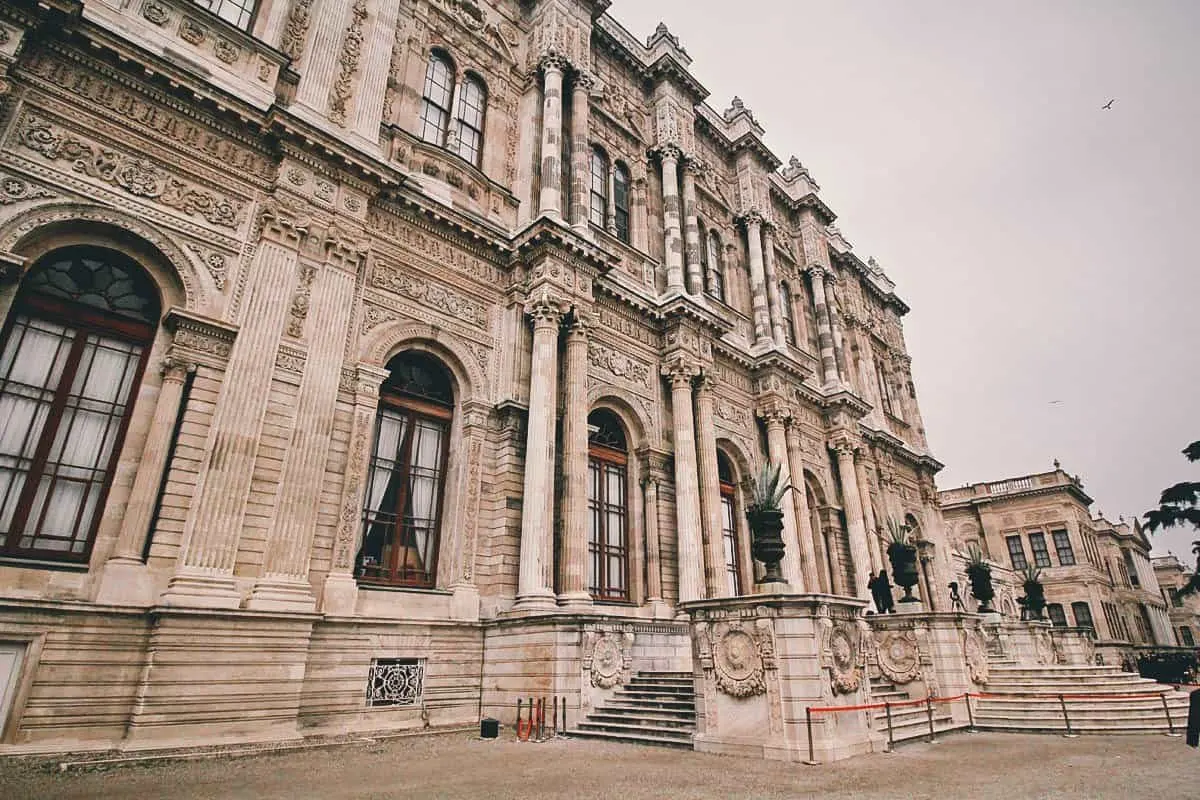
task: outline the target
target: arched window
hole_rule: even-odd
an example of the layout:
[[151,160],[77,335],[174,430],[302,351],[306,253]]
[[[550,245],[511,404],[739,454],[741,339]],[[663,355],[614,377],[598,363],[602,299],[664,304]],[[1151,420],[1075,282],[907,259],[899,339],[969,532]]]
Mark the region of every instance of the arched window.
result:
[[796,344],[796,338],[794,312],[794,300],[790,288],[786,282],[780,283],[780,300],[782,312],[782,319],[786,342],[794,347]]
[[815,306],[813,300],[813,294],[809,277],[805,274],[803,286],[805,293],[802,305],[808,351],[815,356],[820,353],[818,327],[817,329]]
[[630,242],[630,176],[627,168],[622,163],[617,163],[614,170],[613,199],[616,236],[622,241],[628,243]]
[[723,453],[718,452],[717,459],[721,506],[722,536],[725,562],[726,586],[729,596],[738,596],[742,595],[738,538],[738,522],[736,498],[736,485],[732,468],[728,460]]
[[725,303],[725,282],[721,254],[722,247],[720,238],[715,230],[709,230],[707,238],[707,259],[708,263],[707,276],[707,290],[709,295]]
[[603,152],[598,148],[593,148],[590,159],[590,198],[589,219],[592,224],[603,229],[605,227],[608,210],[608,160]]
[[421,139],[438,146],[444,145],[448,129],[455,77],[454,69],[447,56],[435,51],[430,57],[425,78],[421,111]]
[[601,409],[592,412],[588,418],[589,440],[589,470],[588,503],[590,521],[588,547],[589,553],[589,591],[595,600],[625,601],[629,599],[628,574],[628,478],[627,473],[628,451],[627,441],[621,424],[612,412]]
[[23,281],[4,330],[0,352],[0,554],[14,557],[87,562],[124,437],[161,310],[157,289],[139,265],[117,251],[81,246],[58,250],[41,259]]
[[479,166],[482,154],[484,122],[487,94],[483,84],[476,76],[468,75],[463,84],[457,109],[457,136],[459,143],[459,154],[472,165]]
[[434,358],[421,352],[403,352],[388,362],[389,375],[381,387],[373,450],[370,464],[363,515],[364,530],[363,543],[358,558],[358,574],[364,581],[427,588],[434,586],[435,580],[449,435],[453,412],[453,391],[450,377],[444,366]]

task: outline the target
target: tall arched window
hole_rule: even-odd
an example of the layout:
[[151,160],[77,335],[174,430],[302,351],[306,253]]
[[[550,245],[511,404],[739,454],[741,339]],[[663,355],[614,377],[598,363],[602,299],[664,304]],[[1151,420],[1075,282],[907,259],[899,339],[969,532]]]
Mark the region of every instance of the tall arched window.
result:
[[389,376],[381,387],[374,445],[370,464],[363,515],[364,530],[363,543],[358,558],[358,574],[364,581],[428,588],[434,586],[435,580],[449,435],[453,412],[453,392],[451,378],[442,363],[421,352],[404,352],[388,362]]
[[810,353],[816,355],[820,353],[818,331],[812,289],[807,274],[802,282],[805,296],[802,301],[802,308],[807,346]]
[[628,572],[628,477],[627,473],[628,445],[622,426],[613,412],[601,409],[592,412],[588,417],[589,439],[589,471],[588,504],[590,519],[588,547],[589,553],[589,590],[594,599],[624,601],[629,599]]
[[622,242],[630,243],[630,197],[631,185],[629,172],[624,164],[616,163],[614,170],[613,197],[615,228],[617,236]]
[[794,306],[794,300],[789,285],[785,282],[780,283],[780,298],[782,318],[786,341],[790,345],[795,346],[797,341],[795,329]]
[[487,95],[486,90],[481,80],[473,75],[468,75],[463,84],[458,104],[457,115],[457,136],[459,143],[459,154],[472,165],[479,166],[482,152],[484,123]]
[[444,145],[448,129],[455,77],[454,69],[450,61],[444,54],[435,51],[430,57],[425,78],[421,111],[421,140],[440,146]]
[[721,258],[722,248],[720,238],[715,230],[709,230],[706,244],[708,266],[707,275],[707,290],[709,295],[725,303],[725,283],[723,266]]
[[8,319],[0,347],[0,554],[15,557],[85,562],[89,556],[124,437],[160,313],[159,292],[139,265],[116,251],[80,246],[58,250],[39,260],[23,282]]
[[608,210],[608,160],[604,153],[598,148],[592,148],[590,160],[590,196],[589,219],[592,224],[603,229],[605,227]]
[[740,596],[742,592],[738,539],[738,521],[736,497],[736,483],[731,465],[723,453],[718,452],[717,459],[721,506],[722,536],[725,563],[726,587],[730,596]]

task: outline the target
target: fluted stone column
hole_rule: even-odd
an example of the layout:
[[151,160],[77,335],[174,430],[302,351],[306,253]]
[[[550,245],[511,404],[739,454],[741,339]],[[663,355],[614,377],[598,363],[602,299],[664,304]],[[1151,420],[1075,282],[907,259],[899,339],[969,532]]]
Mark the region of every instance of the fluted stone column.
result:
[[539,208],[541,214],[557,219],[562,217],[561,189],[562,183],[562,167],[561,163],[563,114],[562,103],[563,80],[566,63],[561,58],[547,57],[541,63],[544,84],[541,153],[541,182]]
[[297,274],[297,251],[274,240],[261,241],[249,273],[242,327],[233,348],[212,419],[207,447],[208,455],[201,472],[198,495],[184,531],[184,542],[175,572],[159,601],[165,605],[236,609],[242,600],[233,573],[278,347]]
[[696,414],[699,470],[706,566],[705,575],[708,597],[726,597],[724,545],[722,530],[722,515],[714,417],[714,400],[715,378],[709,374],[704,374],[697,388],[696,403]]
[[808,268],[812,286],[813,301],[817,319],[819,348],[825,387],[835,387],[841,382],[837,369],[837,362],[834,351],[834,341],[829,310],[827,304],[825,284],[826,270],[817,264]]
[[681,237],[681,210],[680,205],[678,167],[681,156],[679,149],[671,144],[660,148],[660,154],[662,173],[664,234],[665,256],[664,260],[667,272],[667,290],[685,291],[684,272],[683,243]]
[[246,607],[263,610],[315,611],[316,603],[308,578],[312,541],[316,533],[319,502],[333,428],[333,412],[339,388],[341,357],[354,303],[356,271],[326,265],[315,280],[310,301],[308,352],[298,394],[295,423],[290,445],[284,456],[275,517],[267,538],[262,574],[256,582]]
[[151,422],[125,510],[119,535],[112,554],[103,566],[96,602],[104,604],[125,604],[150,605],[153,600],[149,586],[144,586],[135,574],[145,566],[142,557],[170,448],[188,374],[196,369],[195,363],[168,356],[162,367],[162,378]]
[[698,295],[703,292],[703,278],[701,266],[699,224],[697,215],[698,205],[695,182],[695,174],[698,166],[694,160],[690,158],[683,163],[683,212],[685,223],[685,258],[687,278],[687,289],[690,294]]
[[854,458],[855,475],[859,493],[860,503],[863,513],[867,542],[867,549],[872,571],[877,572],[886,566],[885,554],[882,550],[877,523],[870,498],[864,455],[860,451]]
[[588,439],[587,424],[588,408],[587,385],[588,355],[588,319],[578,314],[571,322],[567,332],[565,354],[565,408],[562,422],[563,450],[562,466],[563,474],[563,514],[560,559],[559,604],[573,608],[585,608],[592,605],[587,583],[588,551]]
[[779,347],[785,347],[787,342],[784,317],[781,307],[782,300],[780,283],[778,277],[775,264],[774,225],[768,223],[764,227],[764,263],[769,315],[771,322],[771,332],[774,343]]
[[554,610],[555,597],[551,587],[553,499],[553,478],[556,444],[555,420],[559,329],[563,314],[561,304],[548,292],[527,302],[526,311],[533,320],[533,337],[522,514],[518,592],[514,610]]
[[704,563],[700,499],[699,495],[694,422],[692,407],[692,381],[699,371],[692,365],[682,361],[663,366],[663,374],[670,380],[674,426],[676,514],[677,526],[677,561],[679,602],[704,599]]
[[762,216],[753,212],[744,217],[747,236],[755,345],[769,343],[772,339],[772,335],[762,242]]
[[791,483],[793,487],[791,494],[801,557],[801,571],[803,576],[805,591],[820,592],[821,584],[819,577],[817,554],[820,550],[811,521],[811,510],[808,504],[803,469],[803,453],[802,438],[799,427],[794,423],[786,427],[786,442]]
[[[587,233],[589,229],[590,178],[589,115],[589,92],[594,80],[586,73],[577,73],[573,80],[573,92],[571,138],[572,168],[570,211],[570,222],[573,227],[582,232]],[[608,195],[611,207],[612,191]]]
[[842,440],[833,444],[837,456],[843,501],[845,508],[855,583],[853,590],[853,596],[863,599],[870,599],[870,594],[866,584],[869,576],[870,562],[867,546],[865,525],[854,461],[854,444]]
[[[779,465],[781,469],[781,482],[784,486],[790,483],[790,460],[787,447],[785,428],[791,417],[790,411],[784,408],[770,408],[759,412],[766,425],[768,457],[772,465]],[[785,545],[785,552],[781,567],[784,578],[796,591],[805,591],[806,586],[802,573],[802,559],[795,517],[794,504],[785,500],[782,504],[783,518],[783,537]]]
[[661,557],[661,542],[659,524],[659,507],[658,478],[645,469],[641,483],[643,497],[647,559],[646,564],[647,585],[646,590],[646,601],[655,617],[669,616],[663,596]]

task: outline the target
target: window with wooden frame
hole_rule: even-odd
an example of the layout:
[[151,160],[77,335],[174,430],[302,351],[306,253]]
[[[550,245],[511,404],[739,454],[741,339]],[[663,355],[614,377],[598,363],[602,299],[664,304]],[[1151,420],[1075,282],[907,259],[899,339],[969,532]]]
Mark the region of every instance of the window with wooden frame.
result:
[[257,0],[192,0],[195,4],[208,10],[222,19],[242,30],[249,30],[250,24],[255,11]]
[[1195,647],[1195,640],[1191,629],[1187,626],[1181,626],[1179,629],[1180,646],[1191,647]]
[[1068,566],[1075,565],[1076,561],[1068,532],[1064,529],[1051,530],[1052,537],[1058,558],[1061,566]]
[[1094,621],[1091,613],[1089,604],[1084,601],[1078,601],[1071,604],[1076,627],[1088,628],[1094,630]]
[[605,228],[608,209],[608,185],[609,161],[601,149],[593,147],[590,157],[589,222],[601,229]]
[[455,79],[455,70],[448,57],[439,51],[433,51],[427,66],[420,116],[420,139],[440,147],[445,144],[449,124]]
[[1058,603],[1050,603],[1045,607],[1050,620],[1055,627],[1067,627],[1068,624],[1063,605]]
[[25,559],[86,563],[89,557],[157,325],[161,308],[157,289],[140,266],[117,251],[78,246],[52,252],[37,263],[22,282],[0,341],[0,555]]
[[1052,566],[1044,533],[1040,532],[1033,532],[1028,535],[1035,566],[1039,568],[1047,568]]
[[628,447],[623,428],[613,412],[601,409],[592,412],[588,418],[589,440],[589,456],[588,505],[590,522],[588,543],[589,565],[588,579],[589,592],[596,601],[629,601],[628,535]]
[[460,156],[474,166],[480,166],[484,139],[484,124],[487,99],[487,93],[482,81],[476,76],[468,74],[463,82],[458,103],[457,116],[457,137]]
[[1023,570],[1028,564],[1023,547],[1022,540],[1019,535],[1011,535],[1006,537],[1006,542],[1009,553],[1013,570]]
[[616,236],[625,243],[630,243],[631,239],[630,216],[630,204],[631,182],[629,171],[625,165],[619,162],[615,166],[613,172],[613,194],[614,220]]
[[390,374],[381,387],[374,442],[368,476],[363,514],[363,543],[357,558],[357,575],[363,582],[431,589],[435,585],[449,438],[453,414],[453,390],[450,375],[440,361],[424,353],[410,351],[398,355],[388,364]]
[[736,485],[732,468],[724,454],[718,452],[717,458],[721,508],[722,537],[725,563],[726,585],[729,596],[741,596],[742,590],[738,535],[738,522]]
[[707,291],[709,295],[722,302],[726,302],[725,293],[725,279],[722,261],[722,245],[718,232],[709,229],[706,246],[708,266],[707,273]]

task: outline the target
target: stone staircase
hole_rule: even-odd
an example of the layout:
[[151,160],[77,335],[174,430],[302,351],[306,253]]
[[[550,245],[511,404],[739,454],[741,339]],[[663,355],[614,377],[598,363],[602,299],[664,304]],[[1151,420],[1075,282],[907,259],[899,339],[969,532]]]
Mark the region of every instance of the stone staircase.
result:
[[691,672],[652,672],[642,671],[632,678],[626,686],[617,689],[610,700],[594,710],[571,732],[571,736],[691,749],[696,720],[693,678]]
[[[1188,695],[1169,686],[1125,672],[1114,666],[1017,666],[992,663],[985,697],[974,700],[976,726],[982,730],[1065,733],[1067,728],[1058,694],[1067,695],[1066,704],[1072,732],[1084,734],[1139,734],[1168,732],[1168,723],[1161,696],[1165,691],[1175,731],[1182,732],[1186,725]],[[1135,695],[1122,699],[1090,699],[1086,696],[1111,695]]]
[[[929,723],[927,707],[923,704],[892,709],[891,713],[894,744],[929,736]],[[873,676],[871,680],[871,703],[900,703],[923,699],[923,694],[913,695],[910,691],[901,690],[881,676]],[[963,726],[954,723],[949,705],[936,702],[933,707],[934,735]],[[873,727],[886,737],[887,733],[887,710],[874,711]]]

